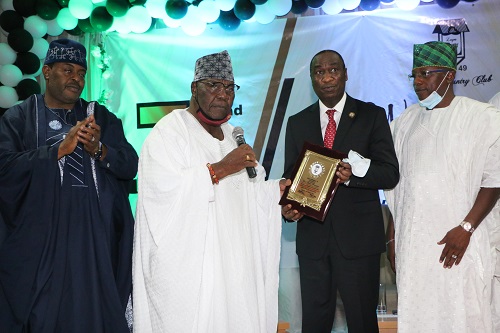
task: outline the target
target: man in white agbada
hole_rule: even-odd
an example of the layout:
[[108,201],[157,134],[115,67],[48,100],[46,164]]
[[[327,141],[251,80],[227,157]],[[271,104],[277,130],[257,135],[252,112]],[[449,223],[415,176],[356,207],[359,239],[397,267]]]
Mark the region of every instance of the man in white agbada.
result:
[[[145,141],[140,155],[138,196],[133,259],[133,286],[134,332],[179,333],[183,332],[214,333],[236,332],[269,333],[276,331],[278,320],[278,275],[280,248],[281,208],[278,203],[282,191],[291,181],[280,180],[264,181],[265,171],[257,162],[252,148],[246,144],[238,146],[232,135],[233,127],[228,124],[235,92],[239,87],[234,82],[231,61],[227,51],[205,56],[197,60],[191,90],[192,95],[189,108],[173,111],[158,122]],[[257,177],[249,180],[246,167],[256,167]]]
[[496,316],[492,298],[492,289],[495,266],[495,244],[499,244],[500,209],[498,200],[500,192],[500,111],[491,105],[464,97],[454,95],[453,86],[456,70],[456,46],[441,41],[415,45],[412,75],[413,85],[420,102],[407,108],[391,125],[396,151],[400,165],[400,182],[393,190],[384,192],[394,219],[394,225],[389,228],[388,251],[394,263],[394,243],[398,299],[398,333],[426,333],[485,333],[500,332],[494,325]]

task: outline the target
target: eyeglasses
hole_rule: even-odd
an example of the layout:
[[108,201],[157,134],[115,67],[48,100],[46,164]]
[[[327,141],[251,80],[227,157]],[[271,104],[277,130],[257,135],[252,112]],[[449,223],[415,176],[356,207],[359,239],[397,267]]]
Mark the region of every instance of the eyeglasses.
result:
[[200,83],[207,85],[210,92],[214,93],[222,91],[223,87],[227,94],[233,94],[240,89],[240,86],[236,84],[228,84],[226,85],[221,82],[201,81],[197,81]]
[[421,78],[426,79],[430,77],[434,73],[443,72],[447,72],[450,70],[443,69],[439,69],[437,70],[425,70],[417,71],[408,75],[409,80],[412,81],[416,78]]

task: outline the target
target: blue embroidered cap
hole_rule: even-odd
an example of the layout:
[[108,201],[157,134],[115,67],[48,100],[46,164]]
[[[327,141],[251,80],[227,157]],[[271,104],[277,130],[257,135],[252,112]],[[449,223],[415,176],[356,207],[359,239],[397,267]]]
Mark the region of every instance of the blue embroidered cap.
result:
[[59,39],[53,41],[49,44],[49,48],[44,62],[45,65],[53,63],[60,62],[71,63],[79,65],[87,69],[86,52],[85,47],[81,44],[75,41],[68,39]]

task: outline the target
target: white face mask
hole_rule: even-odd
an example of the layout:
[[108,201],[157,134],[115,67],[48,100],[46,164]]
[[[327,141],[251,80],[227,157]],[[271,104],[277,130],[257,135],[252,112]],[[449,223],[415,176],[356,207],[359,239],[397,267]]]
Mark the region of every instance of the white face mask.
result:
[[428,97],[423,100],[419,100],[419,105],[428,109],[432,109],[438,104],[441,102],[444,96],[447,92],[450,86],[450,84],[448,84],[448,86],[443,96],[440,96],[437,92],[437,91],[446,78],[446,75],[450,72],[446,72],[445,76],[435,91],[432,92]]

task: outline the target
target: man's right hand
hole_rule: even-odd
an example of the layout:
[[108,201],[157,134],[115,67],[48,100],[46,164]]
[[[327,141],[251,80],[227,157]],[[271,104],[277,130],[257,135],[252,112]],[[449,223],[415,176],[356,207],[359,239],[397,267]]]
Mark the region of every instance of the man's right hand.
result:
[[77,124],[71,128],[69,132],[66,135],[64,139],[59,146],[58,151],[58,160],[67,155],[71,154],[75,149],[78,143],[78,134],[80,130],[81,132],[90,121],[87,117],[86,119],[77,122]]

